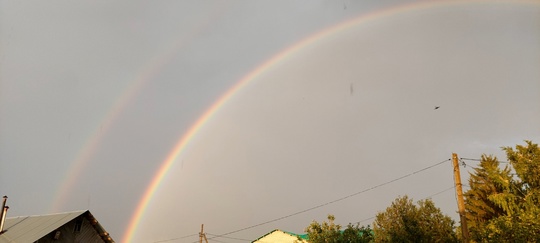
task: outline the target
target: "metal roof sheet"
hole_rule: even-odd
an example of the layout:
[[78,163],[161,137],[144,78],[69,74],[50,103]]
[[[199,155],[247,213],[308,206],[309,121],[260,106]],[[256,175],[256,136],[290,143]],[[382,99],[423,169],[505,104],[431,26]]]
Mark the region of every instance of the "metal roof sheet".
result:
[[290,232],[284,231],[283,232],[290,234],[290,235],[299,237],[299,238],[308,240],[308,234],[298,234]]
[[75,211],[73,212],[62,213],[46,215],[26,216],[20,217],[6,218],[4,229],[5,232],[0,235],[0,243],[29,242],[34,242],[39,239],[88,211]]

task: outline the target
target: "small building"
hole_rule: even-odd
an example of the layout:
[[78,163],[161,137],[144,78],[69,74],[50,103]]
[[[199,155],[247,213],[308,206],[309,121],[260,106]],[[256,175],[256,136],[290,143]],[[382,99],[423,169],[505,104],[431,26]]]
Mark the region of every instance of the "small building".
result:
[[99,223],[89,210],[84,211],[79,211],[46,215],[28,216],[6,218],[4,224],[4,229],[0,236],[0,243],[46,243],[50,242],[59,243],[72,243],[76,242],[93,243],[115,243],[109,234]]
[[251,242],[254,243],[293,243],[297,242],[300,243],[304,242],[304,243],[308,242],[307,239],[307,234],[302,235],[289,232],[282,231],[278,229],[276,229],[259,238],[254,241]]

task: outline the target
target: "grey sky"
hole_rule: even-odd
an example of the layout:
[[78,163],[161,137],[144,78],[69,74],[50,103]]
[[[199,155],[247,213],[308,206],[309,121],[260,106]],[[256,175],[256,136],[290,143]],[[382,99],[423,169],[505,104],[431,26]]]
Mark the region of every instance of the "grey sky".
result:
[[[412,9],[382,18],[376,18],[314,42],[284,59],[240,90],[203,127],[168,173],[152,200],[135,235],[134,242],[152,242],[196,234],[204,222],[207,233],[222,234],[284,216],[361,191],[447,159],[455,152],[461,157],[479,158],[482,153],[494,154],[504,159],[499,147],[516,145],[526,139],[540,142],[540,4],[530,3],[486,3],[443,5]],[[377,1],[330,1],[138,2],[14,2],[1,1],[0,12],[0,192],[9,196],[10,216],[41,214],[89,208],[116,241],[121,241],[135,208],[159,166],[177,141],[208,107],[245,75],[276,54],[313,34],[348,20],[407,3],[399,0],[382,4]],[[345,224],[372,217],[400,194],[420,199],[452,187],[452,169],[448,163],[354,197],[286,219],[229,235],[231,237],[252,240],[276,228],[299,233],[313,220],[323,221],[328,213],[335,214],[338,223]],[[69,187],[66,200],[53,207],[73,165],[97,133],[97,145]],[[454,193],[450,190],[433,197],[434,202],[446,213],[457,219]],[[196,236],[170,242],[193,242]],[[221,242],[243,242],[220,237]]]

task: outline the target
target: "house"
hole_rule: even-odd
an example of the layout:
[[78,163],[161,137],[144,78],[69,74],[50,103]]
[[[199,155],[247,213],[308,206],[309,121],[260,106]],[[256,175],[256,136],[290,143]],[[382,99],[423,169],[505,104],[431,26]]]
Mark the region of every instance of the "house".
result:
[[3,230],[0,234],[0,243],[48,243],[46,242],[62,243],[67,242],[72,243],[76,242],[101,243],[113,243],[114,241],[109,234],[99,223],[89,210],[84,211],[78,211],[46,215],[28,216],[6,218],[3,226]]
[[251,242],[254,243],[293,243],[297,242],[299,243],[303,242],[307,242],[307,234],[301,235],[283,231],[276,229],[261,237]]

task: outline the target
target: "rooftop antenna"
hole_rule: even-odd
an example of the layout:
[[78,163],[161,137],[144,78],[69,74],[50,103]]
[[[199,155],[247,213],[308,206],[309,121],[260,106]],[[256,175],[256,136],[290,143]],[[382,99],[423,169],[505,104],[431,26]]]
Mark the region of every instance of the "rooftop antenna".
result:
[[6,206],[6,202],[8,197],[7,196],[3,196],[2,210],[1,208],[0,213],[0,233],[1,235],[4,231],[3,230],[6,216],[8,208],[10,207]]
[[208,241],[205,233],[204,232],[203,227],[204,229],[204,224],[201,224],[201,232],[199,234],[200,239],[199,242],[202,243],[203,241],[203,237],[205,241],[207,243],[208,243]]

